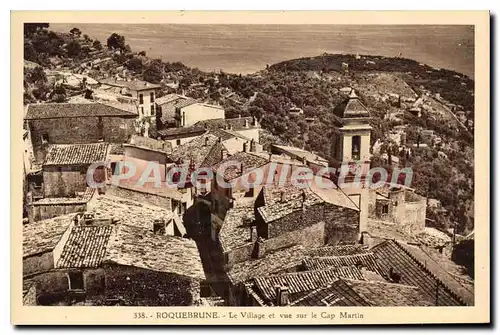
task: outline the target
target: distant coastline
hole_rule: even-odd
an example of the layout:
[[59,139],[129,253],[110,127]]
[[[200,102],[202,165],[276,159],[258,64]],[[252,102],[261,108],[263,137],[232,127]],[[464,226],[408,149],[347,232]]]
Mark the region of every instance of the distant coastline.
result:
[[[468,26],[362,26],[308,25],[293,26],[273,25],[238,25],[239,30],[227,25],[211,25],[209,30],[206,25],[167,25],[76,24],[79,28],[91,37],[99,39],[105,44],[107,37],[114,32],[126,37],[133,50],[137,52],[143,50],[152,58],[160,58],[164,61],[173,62],[178,61],[190,67],[196,67],[203,71],[215,71],[222,70],[229,73],[246,74],[257,72],[269,65],[287,60],[315,56],[325,53],[360,54],[368,54],[395,57],[401,53],[403,57],[415,60],[433,67],[446,68],[466,75],[474,80],[474,29]],[[68,32],[75,24],[51,24],[51,29],[60,32]]]

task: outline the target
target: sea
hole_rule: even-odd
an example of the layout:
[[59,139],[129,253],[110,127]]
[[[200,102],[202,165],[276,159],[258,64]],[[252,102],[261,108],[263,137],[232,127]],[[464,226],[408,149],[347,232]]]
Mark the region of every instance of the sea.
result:
[[249,74],[263,69],[268,65],[295,58],[316,56],[325,53],[345,53],[365,55],[400,56],[436,67],[453,70],[474,78],[474,27],[463,25],[283,25],[267,25],[246,24],[237,25],[179,24],[59,24],[49,24],[53,31],[68,32],[75,26],[94,39],[98,39],[105,45],[108,37],[113,33],[123,35],[133,51],[146,51],[148,56],[170,62],[180,61],[186,65],[205,71],[222,71],[239,74]]

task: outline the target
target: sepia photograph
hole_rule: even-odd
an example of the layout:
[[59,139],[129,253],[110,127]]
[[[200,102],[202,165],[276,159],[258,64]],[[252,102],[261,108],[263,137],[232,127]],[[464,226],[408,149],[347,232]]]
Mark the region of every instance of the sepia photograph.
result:
[[[20,128],[12,127],[12,138],[18,140],[17,170],[20,223],[13,214],[12,226],[19,230],[18,252],[11,257],[21,273],[13,275],[21,308],[73,306],[63,312],[80,307],[193,307],[197,309],[136,309],[125,317],[146,322],[184,318],[205,319],[233,318],[245,323],[286,317],[280,311],[302,310],[305,318],[314,318],[313,307],[330,307],[317,312],[319,324],[365,318],[371,307],[434,307],[478,308],[478,289],[489,296],[489,255],[482,255],[482,273],[478,273],[478,244],[489,246],[488,192],[477,198],[477,151],[489,158],[489,108],[477,109],[477,26],[473,23],[428,24],[318,23],[311,17],[310,23],[227,23],[131,22],[71,19],[70,13],[65,18],[17,20],[22,38],[22,71],[16,74],[22,100],[12,106]],[[273,316],[258,307],[280,307]],[[478,202],[483,202],[482,218],[476,220]],[[488,103],[489,87],[483,87],[483,102]],[[488,12],[479,17],[488,25]],[[477,136],[483,136],[483,146],[478,147]],[[252,307],[243,311],[223,308]],[[482,275],[482,287],[474,283]]]

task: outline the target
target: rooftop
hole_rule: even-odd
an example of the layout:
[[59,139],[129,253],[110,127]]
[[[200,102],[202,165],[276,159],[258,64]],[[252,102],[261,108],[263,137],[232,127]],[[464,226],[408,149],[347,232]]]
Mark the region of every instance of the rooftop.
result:
[[76,213],[60,216],[54,218],[40,221],[29,224],[23,225],[23,257],[25,257],[42,253],[52,251],[59,241],[64,233],[70,225],[74,218]]
[[76,165],[89,165],[96,162],[104,162],[107,154],[108,144],[106,143],[94,143],[90,144],[58,144],[50,145],[44,162],[44,166]]
[[159,140],[152,138],[145,137],[137,135],[132,135],[130,139],[130,145],[140,148],[145,148],[143,149],[150,150],[165,153],[171,153],[172,149],[171,143]]
[[54,103],[32,104],[28,105],[27,112],[25,116],[26,120],[44,119],[63,118],[88,117],[96,117],[100,116],[105,117],[117,117],[136,118],[137,114],[101,103],[96,102],[94,103]]
[[263,206],[258,208],[258,211],[262,217],[264,221],[269,223],[276,220],[284,217],[292,213],[303,209],[303,205],[307,207],[322,203],[323,201],[314,193],[309,191],[305,191],[306,196],[304,202],[302,194],[290,200],[282,202],[276,202],[272,204]]
[[314,249],[308,250],[308,255],[312,257],[318,257],[339,256],[354,255],[364,253],[366,253],[368,249],[364,245],[360,244],[350,244],[346,245],[325,246]]
[[328,160],[312,152],[295,147],[289,146],[279,145],[273,144],[271,151],[276,152],[284,153],[294,158],[301,160],[305,160],[308,162],[327,167],[328,165]]
[[205,276],[197,246],[193,240],[179,237],[155,234],[146,229],[122,224],[118,227],[115,235],[111,238],[103,261],[129,266],[137,267],[159,272],[173,273],[201,280],[205,280]]
[[209,129],[221,129],[234,130],[236,131],[251,128],[261,128],[253,117],[249,116],[250,117],[243,117],[223,119],[217,119],[198,121],[195,125],[206,127]]
[[218,138],[210,134],[206,134],[195,138],[190,141],[178,146],[174,148],[170,156],[170,157],[174,162],[181,161],[187,164],[191,162],[195,164],[196,167],[199,167],[204,161],[208,155],[211,151],[213,146],[218,142]]
[[297,268],[301,263],[306,251],[305,247],[301,245],[296,245],[291,247],[282,249],[265,255],[264,257],[256,259],[252,259],[232,265],[233,266],[228,273],[229,278],[233,284],[241,283],[260,276],[266,276],[289,272],[295,272]]
[[345,100],[334,109],[334,113],[337,117],[342,118],[361,118],[370,117],[370,114],[368,110],[364,105],[359,99],[354,90],[353,89],[346,100]]
[[245,219],[252,223],[254,220],[254,206],[249,206],[247,207],[236,207],[228,210],[224,219],[224,222],[219,233],[219,240],[223,252],[227,252],[235,248],[251,242],[249,241],[250,235],[250,227],[244,224]]
[[290,273],[280,275],[263,277],[258,277],[254,279],[255,289],[267,304],[273,304],[276,297],[275,287],[278,285],[288,287],[289,291],[289,296],[291,303],[313,290],[333,282],[340,278],[346,278],[362,280],[364,279],[360,270],[354,266],[340,268],[314,271],[309,271]]
[[377,259],[373,253],[364,253],[362,254],[340,256],[312,257],[305,258],[303,262],[304,266],[307,270],[317,270],[330,268],[334,268],[346,266],[355,266],[364,267],[368,270],[379,274],[384,275],[383,271],[378,264]]
[[85,192],[78,193],[73,197],[51,197],[43,198],[39,200],[32,203],[34,206],[57,205],[83,204],[84,204],[90,201],[96,190],[92,188],[87,188]]
[[204,127],[196,126],[190,126],[188,127],[168,128],[159,130],[158,133],[162,138],[176,138],[189,137],[193,136],[200,135],[206,132],[206,130]]
[[138,80],[131,80],[131,81],[111,79],[103,79],[99,80],[101,84],[110,85],[108,86],[122,87],[127,88],[132,91],[137,91],[146,90],[157,89],[161,88],[161,85],[149,83],[149,82]]
[[114,227],[109,224],[103,224],[101,225],[80,225],[72,227],[68,239],[63,247],[61,255],[56,265],[57,268],[71,268],[94,267],[99,267],[106,253],[106,247]]
[[153,221],[159,219],[165,219],[167,222],[172,216],[172,212],[165,208],[144,204],[139,202],[113,196],[107,194],[96,197],[95,202],[89,212],[94,213],[96,218],[110,218],[118,223],[127,225],[140,227],[152,231],[153,229]]
[[224,169],[224,173],[223,178],[228,181],[232,180],[253,169],[264,165],[269,161],[264,158],[254,154],[247,152],[239,152],[233,155],[232,155],[221,161],[212,168],[216,171],[224,164],[230,164]]
[[175,117],[176,108],[180,108],[188,106],[197,102],[195,99],[188,97],[176,94],[170,94],[163,97],[156,99],[156,104],[161,105],[161,121],[164,123],[171,119]]
[[421,296],[420,290],[416,287],[385,282],[363,281],[348,279],[340,279],[332,283],[317,289],[293,303],[294,306],[391,306],[430,306],[433,304]]
[[[389,269],[392,268],[394,272],[400,275],[400,283],[402,284],[419,287],[423,296],[432,301],[437,301],[436,305],[447,306],[454,306],[463,304],[457,294],[452,292],[449,287],[442,282],[440,276],[436,276],[429,271],[428,267],[430,264],[423,265],[399,243],[392,240],[387,240],[370,249],[378,257],[380,266],[385,273],[389,273]],[[439,290],[437,295],[436,293],[437,287]]]

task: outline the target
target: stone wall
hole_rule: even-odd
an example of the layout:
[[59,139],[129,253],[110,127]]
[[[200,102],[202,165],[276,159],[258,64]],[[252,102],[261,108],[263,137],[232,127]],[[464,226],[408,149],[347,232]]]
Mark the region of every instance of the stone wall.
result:
[[47,145],[42,144],[42,135],[47,134],[49,139],[48,144],[66,144],[89,143],[95,143],[101,140],[113,143],[126,143],[131,135],[135,132],[134,123],[135,117],[130,118],[116,117],[79,117],[77,118],[64,118],[33,120],[29,120],[29,127],[31,135],[35,159],[38,164],[43,163]]
[[78,165],[80,166],[73,166],[62,169],[61,168],[52,166],[44,167],[43,172],[43,179],[44,197],[74,197],[77,192],[83,192],[87,189],[86,175],[88,166]]
[[53,218],[58,216],[72,213],[83,212],[87,211],[87,203],[81,203],[79,204],[61,204],[39,205],[33,204],[35,205],[28,206],[28,216],[31,222],[43,220]]
[[29,275],[42,272],[48,271],[54,268],[54,259],[52,251],[44,253],[23,258],[23,276]]
[[[125,305],[140,306],[187,306],[194,305],[199,299],[199,286],[192,283],[193,279],[179,275],[167,273],[163,273],[125,266],[107,264],[104,266],[105,270],[105,285],[107,299],[115,299],[120,298]],[[198,290],[196,293],[191,290]]]

